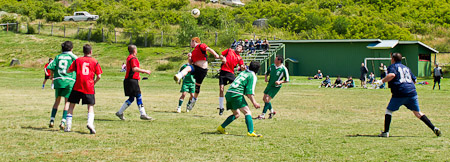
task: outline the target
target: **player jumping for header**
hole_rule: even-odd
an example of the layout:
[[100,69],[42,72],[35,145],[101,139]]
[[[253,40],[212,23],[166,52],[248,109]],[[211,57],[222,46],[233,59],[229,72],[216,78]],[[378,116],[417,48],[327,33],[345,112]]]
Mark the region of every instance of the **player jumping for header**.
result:
[[424,122],[436,135],[436,136],[440,136],[441,132],[438,128],[433,125],[426,115],[420,112],[418,98],[415,86],[416,78],[409,68],[401,63],[402,57],[401,53],[393,53],[391,56],[391,65],[387,68],[388,74],[381,80],[376,81],[375,85],[380,86],[384,84],[382,83],[388,82],[389,88],[391,88],[392,97],[387,107],[385,115],[384,131],[378,136],[383,137],[389,137],[389,133],[391,120],[393,112],[398,110],[400,106],[404,105],[413,112],[415,116]]

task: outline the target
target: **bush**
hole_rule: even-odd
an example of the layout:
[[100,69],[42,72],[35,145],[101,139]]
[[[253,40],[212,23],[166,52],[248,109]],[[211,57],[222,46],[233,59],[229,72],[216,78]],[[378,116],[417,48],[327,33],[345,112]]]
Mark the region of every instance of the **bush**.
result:
[[31,24],[27,23],[27,30],[26,34],[35,34],[38,32],[36,30]]
[[175,68],[175,66],[169,63],[165,63],[167,64],[161,64],[157,66],[156,70],[159,71],[163,71],[170,70]]

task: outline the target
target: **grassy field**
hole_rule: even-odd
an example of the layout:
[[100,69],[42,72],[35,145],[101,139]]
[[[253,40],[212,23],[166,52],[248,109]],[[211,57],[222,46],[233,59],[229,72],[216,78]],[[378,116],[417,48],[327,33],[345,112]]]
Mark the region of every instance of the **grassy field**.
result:
[[[123,96],[122,80],[125,73],[120,73],[118,65],[124,58],[122,54],[127,52],[123,45],[111,45],[99,43],[94,45],[94,50],[105,72],[96,87],[95,123],[97,131],[97,135],[90,135],[85,127],[87,117],[86,107],[79,105],[75,108],[73,132],[67,133],[54,128],[47,128],[55,92],[48,87],[41,89],[43,74],[38,62],[35,66],[15,67],[0,67],[0,112],[4,115],[0,116],[0,161],[7,161],[136,161],[450,161],[450,139],[447,133],[450,128],[450,111],[447,107],[450,103],[450,81],[443,79],[442,90],[431,91],[432,85],[417,85],[421,109],[443,133],[442,137],[435,137],[431,130],[404,107],[394,113],[391,128],[391,138],[383,138],[375,137],[383,128],[385,109],[390,98],[390,92],[387,88],[378,90],[357,88],[351,89],[317,89],[320,81],[308,80],[304,77],[292,77],[290,84],[285,84],[272,103],[278,114],[273,120],[254,120],[255,131],[265,136],[261,138],[246,137],[246,129],[244,119],[240,118],[227,127],[228,135],[217,134],[215,130],[232,112],[226,111],[223,116],[218,116],[218,80],[209,78],[205,80],[200,97],[193,111],[186,113],[174,113],[178,102],[180,85],[175,84],[172,79],[173,70],[154,72],[147,80],[141,81],[143,101],[149,115],[157,119],[151,122],[140,120],[138,108],[134,103],[125,113],[126,121],[119,120],[114,114],[127,98]],[[36,59],[50,57],[59,51],[58,46],[63,39],[42,36],[6,34],[0,32],[0,58],[4,60],[14,57],[30,62],[37,62]],[[140,59],[146,68],[156,69],[160,62],[174,56],[179,57],[187,49],[177,48],[140,48]],[[259,76],[256,98],[263,105],[262,98],[265,85],[263,77]],[[251,109],[254,117],[263,110]],[[78,47],[87,42],[73,40]],[[59,110],[56,121],[58,125],[62,114]],[[34,37],[41,40],[33,41]],[[82,53],[77,48],[76,53]]]

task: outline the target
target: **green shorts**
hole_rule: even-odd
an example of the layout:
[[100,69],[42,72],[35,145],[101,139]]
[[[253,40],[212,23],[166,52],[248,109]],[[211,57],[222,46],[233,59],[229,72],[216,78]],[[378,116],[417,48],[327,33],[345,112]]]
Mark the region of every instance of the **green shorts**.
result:
[[180,93],[181,92],[195,93],[195,83],[189,83],[187,84],[183,83],[181,87]]
[[226,98],[226,106],[227,110],[237,110],[244,107],[248,106],[248,105],[244,97],[244,96],[231,97],[227,95],[225,96]]
[[264,89],[264,94],[267,94],[273,99],[277,93],[278,93],[281,88],[282,87],[275,87],[267,86],[265,90]]
[[55,98],[61,96],[66,98],[70,98],[69,97],[71,93],[72,89],[71,87],[68,87],[64,88],[55,88]]

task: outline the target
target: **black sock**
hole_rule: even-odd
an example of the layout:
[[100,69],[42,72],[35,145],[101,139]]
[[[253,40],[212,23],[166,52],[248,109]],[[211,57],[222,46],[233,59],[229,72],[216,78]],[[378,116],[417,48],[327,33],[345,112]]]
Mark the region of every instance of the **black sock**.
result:
[[385,119],[384,128],[384,132],[389,132],[390,126],[392,115],[386,114],[385,114]]
[[421,120],[431,129],[434,131],[435,126],[431,123],[431,121],[425,116],[427,115],[423,115],[420,119]]

